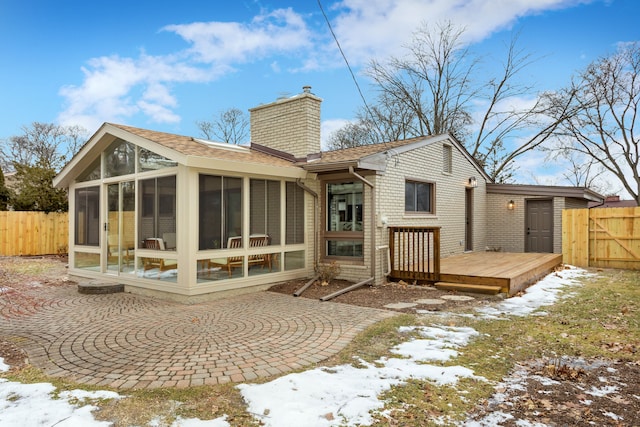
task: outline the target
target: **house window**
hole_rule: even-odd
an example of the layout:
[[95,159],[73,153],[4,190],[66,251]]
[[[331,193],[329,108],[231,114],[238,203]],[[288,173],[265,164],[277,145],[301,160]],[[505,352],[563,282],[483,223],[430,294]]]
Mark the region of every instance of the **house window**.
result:
[[450,145],[443,145],[443,172],[448,174],[452,173],[453,166],[452,153],[452,146]]
[[280,220],[281,222],[280,213],[280,187],[281,183],[277,181],[254,179],[250,179],[250,235],[257,235],[263,234],[269,236],[269,243],[273,245],[280,245]]
[[242,236],[242,179],[221,176],[205,175],[199,175],[199,250],[227,248],[230,238]]
[[[163,243],[173,247],[175,243],[176,223],[176,176],[168,176],[141,180],[139,184],[139,241],[142,242],[151,238],[158,238],[163,239]],[[165,249],[173,249],[173,248],[165,246]]]
[[324,234],[325,246],[325,256],[332,257],[362,258],[364,237],[363,228],[363,182],[356,182],[326,183],[326,230]]
[[153,152],[139,147],[138,162],[138,171],[141,172],[152,171],[170,167],[173,167],[177,166],[177,162],[171,160]]
[[77,178],[77,182],[85,182],[100,179],[101,175],[101,170],[100,166],[101,162],[101,158],[99,157]]
[[135,145],[125,141],[117,139],[109,146],[105,152],[105,177],[112,177],[133,174],[135,171]]
[[407,180],[405,183],[405,212],[434,213],[434,184],[427,182],[411,181]]
[[304,232],[305,228],[304,213],[304,190],[295,183],[293,182],[286,182],[286,229],[285,240],[286,244],[299,244],[304,243]]
[[99,197],[100,192],[98,186],[82,188],[75,190],[75,245],[99,246],[100,232]]

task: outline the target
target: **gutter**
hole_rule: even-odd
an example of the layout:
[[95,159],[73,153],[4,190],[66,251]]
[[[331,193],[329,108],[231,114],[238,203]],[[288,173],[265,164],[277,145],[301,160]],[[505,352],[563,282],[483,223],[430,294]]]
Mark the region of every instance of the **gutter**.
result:
[[375,243],[376,224],[375,215],[375,186],[369,181],[365,178],[359,174],[355,172],[353,166],[349,166],[349,173],[361,181],[368,186],[371,190],[371,218],[370,222],[371,234],[370,238],[371,238],[370,250],[371,254],[371,279],[367,279],[375,281],[376,256]]
[[[314,267],[315,271],[318,262],[317,253],[317,249],[319,244],[318,231],[317,229],[319,221],[318,214],[318,194],[313,190],[304,184],[300,178],[295,181],[297,186],[301,188],[306,192],[310,194],[314,197],[314,226],[313,230],[314,238],[313,253]],[[305,290],[301,289],[300,293]]]

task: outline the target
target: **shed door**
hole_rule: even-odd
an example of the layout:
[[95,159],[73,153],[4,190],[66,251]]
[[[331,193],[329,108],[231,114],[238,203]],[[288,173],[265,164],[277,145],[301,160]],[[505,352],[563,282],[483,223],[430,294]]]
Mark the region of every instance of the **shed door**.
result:
[[525,252],[549,253],[553,253],[553,200],[527,200],[526,205],[526,221]]

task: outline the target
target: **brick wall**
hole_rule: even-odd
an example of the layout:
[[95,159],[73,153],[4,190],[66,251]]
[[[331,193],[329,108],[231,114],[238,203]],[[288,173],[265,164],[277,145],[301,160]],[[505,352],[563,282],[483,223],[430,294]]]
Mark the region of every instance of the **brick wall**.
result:
[[[475,177],[479,185],[473,190],[473,251],[484,250],[486,245],[486,183],[472,163],[453,145],[452,173],[443,173],[443,146],[446,142],[436,142],[424,147],[391,157],[387,160],[387,169],[378,186],[378,210],[376,214],[379,219],[386,217],[389,225],[399,226],[406,225],[441,226],[441,253],[442,257],[465,252],[465,192],[469,177]],[[404,212],[404,186],[407,179],[423,180],[435,183],[435,213],[431,215],[412,215]],[[381,234],[377,241],[387,243],[386,226]]]
[[309,92],[304,92],[293,97],[280,99],[272,103],[263,105],[250,109],[251,141],[274,149],[292,154],[296,157],[301,158],[321,151],[320,132],[320,109],[321,99]]
[[[526,200],[543,199],[551,199],[547,196],[498,194],[488,193],[487,199],[489,214],[487,220],[487,248],[509,252],[524,253],[526,247],[525,236],[526,212]],[[554,253],[562,253],[562,209],[586,208],[588,203],[584,200],[563,197],[553,197],[553,249]],[[516,204],[513,210],[507,209],[507,205],[511,199]]]

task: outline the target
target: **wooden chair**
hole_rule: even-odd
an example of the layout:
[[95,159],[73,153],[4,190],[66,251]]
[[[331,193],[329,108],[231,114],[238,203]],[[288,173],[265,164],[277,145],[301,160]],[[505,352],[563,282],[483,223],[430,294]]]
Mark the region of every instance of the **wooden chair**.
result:
[[[161,272],[171,270],[177,268],[177,262],[163,259],[164,258],[157,258],[143,257],[143,270],[145,271],[156,268]],[[154,238],[144,239],[144,246],[146,249],[159,250],[163,250],[164,245],[162,239]],[[158,279],[160,278],[160,274],[158,274]]]
[[[249,266],[254,265],[260,265],[263,267],[261,268],[268,267],[271,272],[271,259],[270,254],[260,254],[256,255],[250,255],[248,259]],[[269,236],[265,234],[258,235],[251,235],[249,239],[249,246],[253,248],[256,247],[262,247],[269,246]]]
[[[232,257],[219,258],[208,260],[207,265],[210,272],[212,268],[221,268],[226,270],[230,278],[232,278],[233,268],[243,268],[244,256],[230,256]],[[227,249],[237,249],[242,247],[242,236],[236,236],[234,237],[229,237],[227,244]]]

